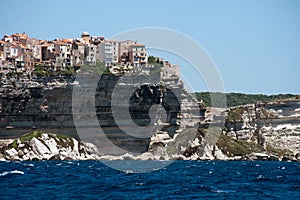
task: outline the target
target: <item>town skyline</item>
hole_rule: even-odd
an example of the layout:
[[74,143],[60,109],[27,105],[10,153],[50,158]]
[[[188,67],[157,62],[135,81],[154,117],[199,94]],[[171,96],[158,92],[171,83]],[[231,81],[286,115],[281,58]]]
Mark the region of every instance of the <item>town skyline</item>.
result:
[[4,35],[0,42],[0,73],[19,72],[31,74],[37,65],[45,67],[53,71],[60,71],[64,68],[69,67],[80,67],[86,65],[95,65],[99,62],[103,62],[106,67],[111,67],[118,64],[119,65],[135,67],[139,67],[145,65],[148,60],[148,56],[145,45],[141,44],[136,41],[130,40],[120,41],[111,39],[107,39],[102,36],[92,36],[85,30],[80,37],[74,38],[56,38],[52,40],[39,39],[31,37],[24,32],[22,33],[16,33],[9,35]]

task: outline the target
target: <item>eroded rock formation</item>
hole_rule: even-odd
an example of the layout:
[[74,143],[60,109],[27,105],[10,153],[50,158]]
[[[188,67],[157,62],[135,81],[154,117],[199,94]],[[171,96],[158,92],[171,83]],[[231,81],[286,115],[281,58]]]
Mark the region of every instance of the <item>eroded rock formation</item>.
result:
[[53,160],[81,160],[98,159],[99,153],[96,146],[90,143],[86,143],[67,136],[54,134],[45,133],[36,131],[32,133],[24,135],[20,138],[1,141],[0,148],[1,148],[0,155],[0,160]]

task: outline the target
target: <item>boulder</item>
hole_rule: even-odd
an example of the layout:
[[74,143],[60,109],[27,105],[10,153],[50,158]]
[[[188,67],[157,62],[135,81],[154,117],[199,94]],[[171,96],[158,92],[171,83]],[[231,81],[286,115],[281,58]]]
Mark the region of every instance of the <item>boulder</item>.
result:
[[32,148],[34,153],[42,157],[44,157],[44,155],[50,155],[51,153],[51,152],[46,145],[45,145],[38,139],[34,137],[30,140],[30,144]]
[[19,159],[18,155],[18,151],[14,148],[10,149],[9,149],[5,151],[6,157],[7,157],[12,160],[18,160]]

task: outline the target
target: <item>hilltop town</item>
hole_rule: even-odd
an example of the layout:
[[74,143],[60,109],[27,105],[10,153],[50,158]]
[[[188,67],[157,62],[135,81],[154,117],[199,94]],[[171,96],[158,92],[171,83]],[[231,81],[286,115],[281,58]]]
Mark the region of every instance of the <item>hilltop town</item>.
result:
[[104,63],[106,67],[111,67],[118,64],[129,67],[139,67],[145,65],[148,61],[148,56],[146,48],[144,44],[140,44],[135,41],[130,40],[122,41],[107,39],[102,36],[91,36],[87,31],[83,31],[80,38],[70,39],[65,39],[59,38],[51,40],[47,40],[32,38],[24,33],[17,33],[10,35],[4,35],[0,42],[0,73],[6,73],[13,72],[31,74],[37,66],[41,66],[49,68],[52,71],[59,71],[69,67],[77,68],[86,65],[96,65],[96,63],[100,62]]

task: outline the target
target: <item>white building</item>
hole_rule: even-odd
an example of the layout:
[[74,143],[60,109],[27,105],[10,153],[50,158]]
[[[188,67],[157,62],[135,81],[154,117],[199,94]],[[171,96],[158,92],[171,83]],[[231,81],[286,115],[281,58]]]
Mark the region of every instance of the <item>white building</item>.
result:
[[131,62],[135,68],[139,66],[144,65],[148,62],[148,57],[147,52],[145,46],[146,45],[140,44],[134,44],[129,47],[129,62]]
[[71,43],[61,42],[56,43],[60,46],[59,49],[60,49],[59,54],[56,58],[56,65],[58,66],[67,67],[65,66],[70,66],[71,64],[71,57],[72,53],[71,48],[72,50],[72,45]]
[[98,60],[99,60],[105,63],[105,66],[112,66],[113,64],[117,64],[119,61],[119,42],[115,40],[105,40],[105,41],[99,44],[98,43],[97,56]]
[[85,45],[85,64],[89,64],[87,65],[91,64],[95,65],[96,63],[96,62],[97,46],[93,44],[88,44],[90,45]]
[[38,60],[39,62],[41,59],[41,46],[39,44],[39,40],[34,38],[29,38],[27,41],[27,47],[30,49],[32,49],[34,59]]

